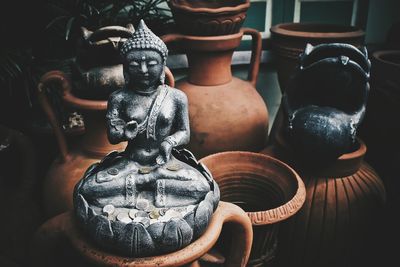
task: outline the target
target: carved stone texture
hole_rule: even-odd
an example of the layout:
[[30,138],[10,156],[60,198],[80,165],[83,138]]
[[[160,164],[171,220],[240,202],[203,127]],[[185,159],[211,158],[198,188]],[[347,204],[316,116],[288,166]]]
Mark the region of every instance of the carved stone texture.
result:
[[112,152],[101,161],[90,166],[82,179],[76,186],[74,192],[74,201],[75,213],[82,228],[99,246],[109,251],[131,257],[139,257],[157,255],[181,249],[200,236],[205,230],[219,201],[219,189],[206,167],[198,162],[192,153],[180,147],[190,142],[188,107],[186,95],[180,91],[164,84],[166,59],[168,51],[164,43],[141,21],[135,33],[124,44],[120,50],[123,60],[123,68],[125,87],[112,93],[109,99],[106,117],[109,141],[114,144],[127,141],[128,145],[123,152]]

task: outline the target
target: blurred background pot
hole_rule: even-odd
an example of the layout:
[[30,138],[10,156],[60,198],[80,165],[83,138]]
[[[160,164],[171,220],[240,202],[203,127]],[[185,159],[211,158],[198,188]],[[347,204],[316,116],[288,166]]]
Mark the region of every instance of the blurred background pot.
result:
[[2,217],[0,221],[0,266],[15,266],[10,263],[14,262],[16,266],[24,266],[27,264],[25,256],[28,250],[28,246],[34,232],[41,222],[42,215],[39,205],[38,191],[39,183],[36,170],[36,154],[31,140],[23,134],[6,126],[0,125],[0,199],[3,208]]
[[388,198],[388,203],[393,203],[393,208],[397,205],[395,203],[400,203],[400,197],[398,193],[400,182],[398,178],[398,165],[400,161],[400,129],[398,123],[398,119],[400,115],[400,50],[380,50],[372,53],[371,62],[372,60],[371,77],[370,83],[371,87],[366,112],[365,120],[360,129],[360,135],[367,144],[369,151],[366,158],[377,170],[381,176],[387,190]]
[[[258,31],[248,28],[243,28],[239,33],[229,35],[205,37],[176,34],[163,35],[163,39],[167,44],[174,42],[187,56],[189,64],[188,77],[177,81],[177,88],[186,93],[189,101],[189,111],[191,131],[191,136],[188,148],[199,158],[218,152],[233,150],[258,151],[265,147],[268,136],[268,112],[265,102],[255,88],[258,75],[261,51],[261,36]],[[243,35],[251,35],[253,42],[251,61],[249,67],[248,80],[246,81],[232,76],[231,65],[232,56],[235,49],[240,45]]]
[[133,34],[134,30],[132,24],[128,24],[127,28],[119,26],[111,26],[103,27],[93,32],[81,27],[82,37],[78,43],[76,60],[74,66],[73,79],[76,83],[74,93],[79,97],[91,99],[107,100],[109,94],[114,91],[122,88],[125,82],[122,72],[122,60],[119,54],[119,47]]
[[170,0],[168,4],[172,12],[174,20],[179,31],[184,34],[202,36],[222,35],[238,33],[246,17],[246,13],[250,6],[250,0],[240,0],[218,1],[202,0],[198,1],[184,0]]
[[283,92],[288,84],[289,78],[293,75],[298,63],[298,57],[304,50],[308,42],[313,45],[317,45],[323,43],[349,43],[359,48],[364,44],[365,32],[360,29],[355,27],[331,24],[303,23],[283,23],[275,25],[270,29],[271,33],[272,48],[277,58],[277,67],[278,79],[281,90]]
[[[271,266],[276,253],[280,245],[277,238],[280,223],[294,215],[302,206],[306,197],[305,187],[303,182],[296,172],[286,164],[274,158],[257,153],[247,152],[236,151],[232,152],[223,152],[211,155],[200,160],[208,167],[219,186],[221,194],[221,200],[234,203],[241,207],[248,214],[253,226],[253,243],[249,262],[247,266]],[[228,239],[223,242],[229,242]]]

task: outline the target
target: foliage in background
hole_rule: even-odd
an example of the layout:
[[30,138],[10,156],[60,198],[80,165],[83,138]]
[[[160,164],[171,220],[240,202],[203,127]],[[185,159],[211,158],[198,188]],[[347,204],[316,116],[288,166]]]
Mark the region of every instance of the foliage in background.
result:
[[69,40],[75,32],[79,32],[79,28],[83,26],[91,30],[95,30],[101,27],[114,25],[126,26],[129,22],[136,26],[141,19],[144,19],[149,26],[152,27],[156,34],[161,34],[165,32],[168,27],[172,25],[172,16],[168,8],[166,8],[166,0],[122,0],[118,1],[112,0],[101,0],[103,1],[90,0],[59,1],[52,0],[48,3],[49,11],[56,16],[47,24],[46,29],[56,28],[58,32],[64,35],[65,40]]

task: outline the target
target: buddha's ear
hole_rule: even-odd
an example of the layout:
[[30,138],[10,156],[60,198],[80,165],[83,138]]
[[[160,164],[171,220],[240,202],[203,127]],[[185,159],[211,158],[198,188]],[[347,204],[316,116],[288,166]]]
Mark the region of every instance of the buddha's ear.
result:
[[125,85],[129,84],[130,80],[129,74],[126,69],[125,66],[125,64],[123,64],[123,73],[125,84]]
[[160,76],[160,84],[163,85],[165,84],[165,76],[166,78],[165,71],[165,67],[164,67],[162,72]]

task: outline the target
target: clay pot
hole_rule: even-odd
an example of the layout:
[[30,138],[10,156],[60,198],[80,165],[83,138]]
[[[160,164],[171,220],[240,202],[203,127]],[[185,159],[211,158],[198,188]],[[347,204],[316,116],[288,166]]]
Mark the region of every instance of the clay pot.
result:
[[381,226],[380,222],[383,216],[386,195],[384,186],[376,171],[363,160],[367,149],[365,144],[359,139],[353,150],[341,156],[335,161],[325,166],[313,166],[306,168],[301,164],[303,160],[297,159],[282,134],[276,134],[274,143],[262,152],[268,155],[273,156],[291,165],[301,175],[307,190],[305,203],[298,213],[280,226],[279,243],[279,251],[277,257],[277,266],[305,266],[309,267],[318,266],[371,266],[371,260],[376,254],[378,243]]
[[39,183],[36,170],[36,154],[31,140],[20,132],[9,128],[0,124],[0,200],[3,208],[2,217],[0,221],[0,266],[13,266],[10,262],[23,266],[27,264],[25,256],[27,252],[29,242],[34,232],[40,223],[42,215],[39,206],[37,194],[37,190]]
[[175,22],[180,32],[184,34],[200,36],[227,35],[239,32],[240,29],[246,17],[246,13],[250,5],[250,0],[211,1],[205,0],[198,1],[182,0],[167,1],[170,8]]
[[303,181],[292,168],[277,159],[257,153],[236,151],[234,152],[224,152],[211,155],[199,160],[208,167],[219,186],[221,194],[221,200],[237,204],[245,210],[251,221],[253,226],[253,243],[249,262],[248,266],[262,266],[271,264],[277,250],[278,242],[277,236],[280,223],[294,215],[300,209],[304,202],[305,198],[305,187]]
[[[101,160],[110,152],[116,150],[120,151],[125,149],[127,142],[111,145],[108,141],[105,116],[107,107],[107,101],[91,100],[76,97],[71,91],[71,84],[65,74],[59,71],[51,71],[42,76],[41,80],[38,86],[38,98],[41,105],[44,110],[55,133],[60,152],[59,157],[53,161],[47,172],[43,185],[43,197],[45,213],[48,218],[73,208],[72,201],[73,190],[76,183],[82,178],[84,173],[90,165]],[[65,137],[59,123],[49,102],[46,95],[46,89],[51,83],[55,83],[62,91],[62,98],[65,104],[74,108],[80,111],[84,117],[85,125],[85,134],[81,136],[80,140],[68,147]],[[170,85],[174,87],[174,79],[169,69],[166,69],[166,76]]]
[[243,210],[236,205],[220,201],[218,207],[213,215],[209,225],[203,235],[183,249],[170,253],[158,256],[139,258],[129,258],[111,254],[94,247],[86,235],[82,233],[72,213],[68,212],[59,215],[47,221],[38,229],[32,242],[30,254],[31,266],[88,266],[89,263],[98,266],[166,266],[200,266],[198,260],[210,250],[217,241],[221,232],[221,228],[227,224],[233,226],[231,234],[235,236],[237,242],[232,246],[225,258],[224,266],[245,266],[249,258],[252,240],[252,227],[249,219]]
[[[255,88],[259,69],[261,46],[261,34],[254,29],[244,28],[238,33],[230,35],[208,37],[192,36],[176,34],[170,34],[162,37],[166,43],[176,42],[179,47],[186,53],[189,64],[189,70],[188,77],[177,82],[177,87],[188,95],[191,133],[189,148],[196,156],[200,158],[213,153],[232,150],[259,151],[266,145],[268,133],[268,111],[264,101]],[[231,69],[231,62],[234,49],[238,47],[243,35],[251,35],[253,39],[253,46],[248,81],[244,81],[232,76]]]
[[282,24],[278,24],[270,28],[271,34],[272,48],[277,57],[277,68],[279,84],[282,92],[285,91],[289,78],[293,75],[298,63],[298,57],[304,50],[307,43],[311,43],[313,45],[324,43],[349,43],[359,48],[363,45],[365,35],[364,31],[355,27],[329,24],[303,23],[284,23]]
[[127,28],[119,26],[111,26],[103,27],[93,32],[82,27],[82,37],[77,46],[77,55],[73,70],[73,79],[75,83],[74,94],[82,98],[103,100],[107,100],[109,94],[114,91],[122,88],[125,83],[122,71],[122,60],[119,53],[119,47],[133,34],[134,30],[132,24],[128,24]]
[[360,135],[367,144],[369,149],[367,160],[379,171],[388,191],[388,197],[396,201],[392,203],[399,203],[400,199],[397,188],[400,184],[397,178],[397,172],[399,156],[400,143],[399,138],[400,132],[397,121],[400,115],[400,50],[381,50],[373,53],[371,59],[372,63],[371,76],[370,82],[371,86],[366,112],[365,120],[360,129]]

